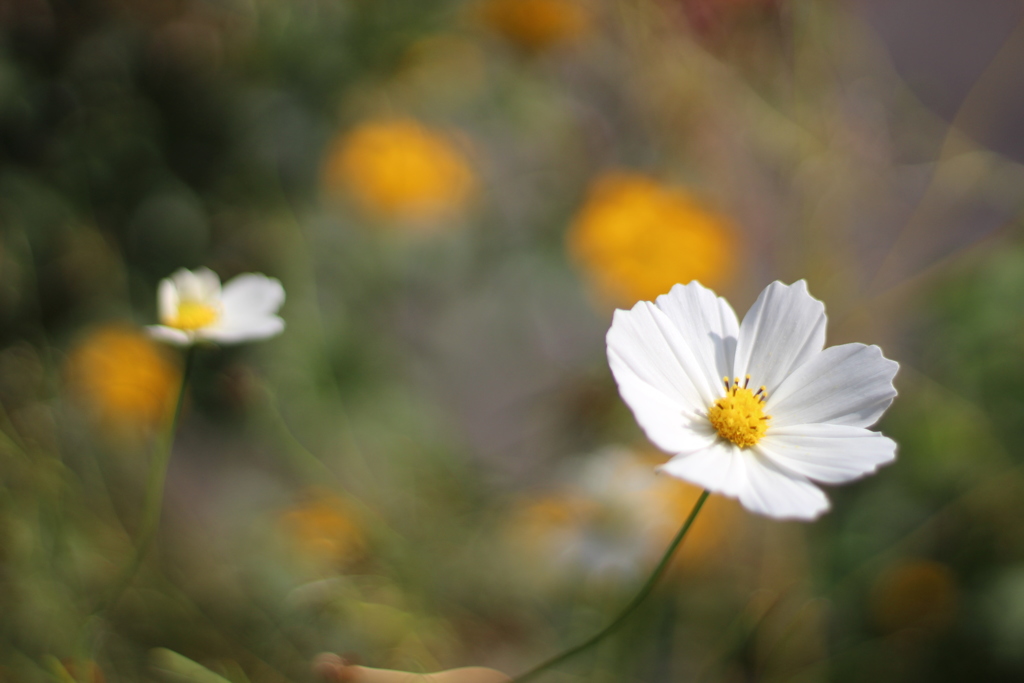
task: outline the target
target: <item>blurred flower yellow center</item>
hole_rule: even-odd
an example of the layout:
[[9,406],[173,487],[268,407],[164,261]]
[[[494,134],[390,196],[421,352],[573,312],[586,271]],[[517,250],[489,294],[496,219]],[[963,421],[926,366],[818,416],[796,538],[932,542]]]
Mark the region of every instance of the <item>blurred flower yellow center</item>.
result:
[[572,256],[585,270],[601,294],[613,304],[631,304],[638,300],[650,300],[667,291],[676,283],[698,280],[706,286],[716,287],[728,282],[736,270],[739,251],[732,226],[726,218],[706,208],[682,189],[671,187],[641,174],[629,172],[612,172],[601,176],[593,185],[568,234],[567,245]]
[[219,313],[213,306],[195,301],[182,301],[179,305],[176,315],[170,320],[166,322],[168,326],[187,331],[191,331],[209,326],[219,318]]
[[727,391],[726,396],[717,400],[708,410],[708,419],[721,437],[741,447],[749,447],[755,445],[765,434],[770,416],[764,414],[763,407],[767,394],[763,386],[755,393],[745,386],[740,386],[738,376],[731,385],[728,378],[724,378]]

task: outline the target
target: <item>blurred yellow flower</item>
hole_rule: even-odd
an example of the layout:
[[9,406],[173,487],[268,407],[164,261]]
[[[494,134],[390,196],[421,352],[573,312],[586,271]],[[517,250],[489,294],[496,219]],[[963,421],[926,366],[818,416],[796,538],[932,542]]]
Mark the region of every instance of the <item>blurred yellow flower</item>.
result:
[[[613,447],[592,454],[572,482],[547,495],[524,501],[511,517],[509,534],[512,550],[543,579],[585,576],[612,581],[639,579],[662,554],[701,493],[701,489],[671,477],[657,475],[652,464],[663,459]],[[708,501],[699,521],[690,531],[676,564],[684,568],[695,568],[705,564],[722,549],[727,529],[737,523],[737,506],[731,501],[718,498]]]
[[707,209],[682,190],[664,185],[642,174],[629,172],[608,172],[595,181],[568,234],[568,247],[572,256],[587,272],[602,296],[614,304],[625,305],[640,300],[652,300],[676,284],[697,280],[709,287],[720,287],[731,279],[736,267],[737,253],[734,231],[726,218]]
[[540,51],[576,40],[587,32],[590,26],[589,14],[578,0],[485,0],[480,10],[483,21],[492,30],[520,48],[531,52]]
[[331,145],[323,171],[323,183],[329,192],[347,191],[369,213],[385,219],[417,224],[428,224],[454,216],[462,210],[468,201],[475,185],[475,177],[466,157],[452,139],[413,120],[399,119],[366,122],[339,138]]
[[89,409],[108,433],[117,436],[134,436],[157,428],[172,410],[180,384],[180,368],[168,358],[165,351],[140,330],[124,325],[115,324],[98,328],[86,335],[70,353],[67,363],[67,376],[70,389]]
[[958,593],[954,575],[948,566],[938,562],[926,560],[912,560],[891,567],[879,577],[872,589],[870,606],[875,622],[885,633],[892,633],[906,629],[912,629],[919,633],[940,631],[954,621],[958,600]]
[[307,559],[339,568],[350,565],[363,557],[366,549],[366,540],[358,516],[348,503],[338,497],[330,495],[320,495],[287,511],[281,518],[281,528],[293,547]]

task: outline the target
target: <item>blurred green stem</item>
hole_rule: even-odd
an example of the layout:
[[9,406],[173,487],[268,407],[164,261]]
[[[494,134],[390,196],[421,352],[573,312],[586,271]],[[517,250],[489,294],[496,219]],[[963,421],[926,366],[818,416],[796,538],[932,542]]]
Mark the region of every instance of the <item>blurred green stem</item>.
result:
[[515,678],[512,683],[523,683],[534,678],[544,671],[555,666],[588,649],[612,633],[635,611],[651,592],[669,565],[676,550],[683,540],[709,495],[709,491],[705,490],[701,494],[679,531],[668,547],[661,560],[635,597],[609,625],[585,641],[545,661]]
[[192,370],[197,348],[193,345],[188,348],[181,377],[181,382],[173,415],[155,450],[151,464],[146,488],[142,520],[134,556],[121,573],[113,589],[96,610],[94,614],[104,614],[114,609],[121,596],[133,580],[148,552],[158,528],[162,510],[166,476],[177,427],[184,401],[188,380]]

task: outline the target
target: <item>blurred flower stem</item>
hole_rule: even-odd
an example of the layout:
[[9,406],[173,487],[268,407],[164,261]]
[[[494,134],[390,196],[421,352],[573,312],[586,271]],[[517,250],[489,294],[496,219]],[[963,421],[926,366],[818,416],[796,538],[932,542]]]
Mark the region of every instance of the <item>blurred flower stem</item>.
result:
[[615,619],[606,627],[585,641],[545,661],[515,678],[512,683],[523,683],[534,678],[541,673],[590,648],[615,631],[643,602],[651,592],[668,567],[677,548],[681,544],[709,495],[709,490],[703,490],[679,531],[669,545],[660,561],[637,594]]
[[181,382],[173,414],[155,449],[146,486],[142,519],[134,556],[121,573],[113,588],[94,613],[101,616],[113,610],[122,595],[134,578],[146,556],[156,534],[162,511],[166,476],[178,423],[182,410],[187,385],[194,363],[196,352],[196,345],[188,347],[185,356],[185,361],[181,376]]

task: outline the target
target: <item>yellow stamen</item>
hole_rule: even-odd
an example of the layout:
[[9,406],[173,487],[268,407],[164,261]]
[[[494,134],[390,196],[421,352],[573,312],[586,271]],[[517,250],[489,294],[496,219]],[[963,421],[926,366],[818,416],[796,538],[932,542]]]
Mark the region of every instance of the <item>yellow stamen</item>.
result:
[[761,386],[756,394],[744,386],[739,386],[739,377],[730,388],[726,377],[727,396],[717,400],[708,411],[708,419],[721,437],[741,447],[749,447],[755,445],[765,434],[770,416],[764,414],[763,405],[767,398],[765,387]]
[[191,331],[211,325],[218,319],[219,313],[215,308],[207,304],[195,301],[181,301],[178,307],[177,314],[166,322],[168,326],[187,331]]

